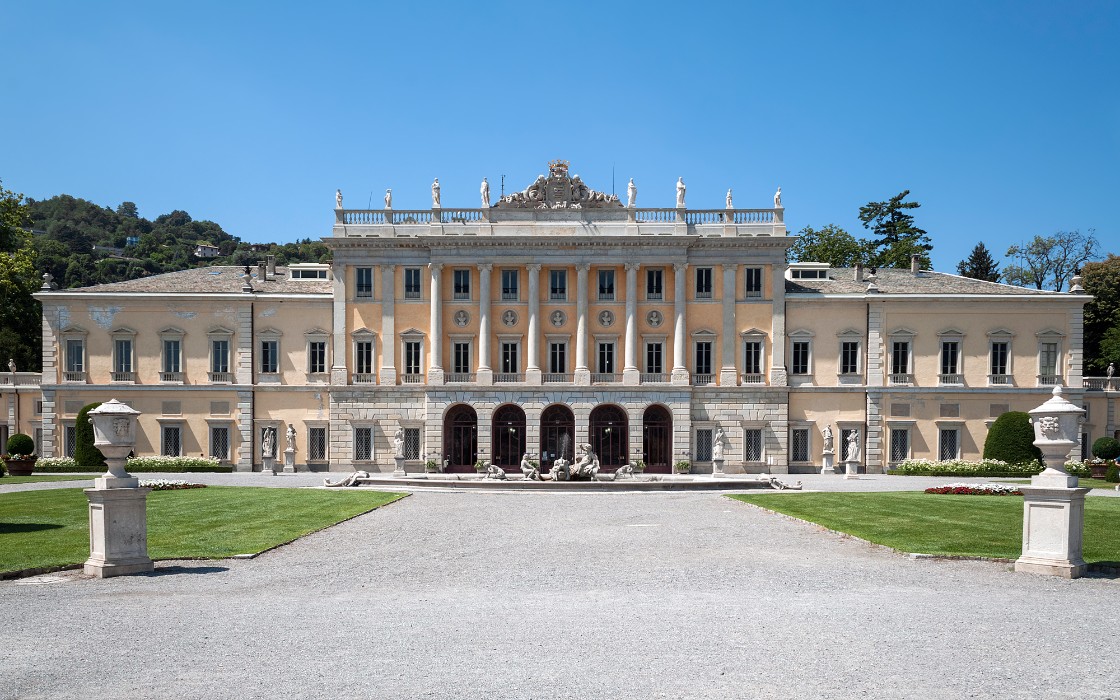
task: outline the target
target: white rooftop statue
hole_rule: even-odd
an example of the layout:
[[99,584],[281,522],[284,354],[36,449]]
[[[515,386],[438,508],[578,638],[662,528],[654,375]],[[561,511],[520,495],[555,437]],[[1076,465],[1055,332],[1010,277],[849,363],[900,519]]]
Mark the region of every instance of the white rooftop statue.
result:
[[336,208],[341,209],[343,208],[343,197],[340,189],[336,189]]
[[733,209],[733,199],[732,190],[733,189],[729,188],[726,195],[726,209]]
[[676,186],[676,208],[685,208],[685,201],[686,187],[683,181],[683,177],[679,177]]
[[486,178],[484,177],[481,184],[480,190],[481,202],[482,208],[489,208],[491,196],[490,191],[490,187]]
[[385,205],[385,209],[392,209],[392,190],[387,188],[384,198]]
[[632,177],[630,178],[627,188],[627,193],[628,201],[627,206],[631,208],[635,207],[636,205],[637,188]]
[[440,187],[438,178],[435,178],[431,187],[432,201],[432,208],[440,208]]
[[781,187],[779,186],[774,196],[774,204],[775,208],[782,208],[781,199]]

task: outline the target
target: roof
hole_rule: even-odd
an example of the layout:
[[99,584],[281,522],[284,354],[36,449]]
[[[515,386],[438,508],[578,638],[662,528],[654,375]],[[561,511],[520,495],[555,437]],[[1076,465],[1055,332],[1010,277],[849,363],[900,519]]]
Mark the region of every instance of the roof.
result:
[[[114,283],[96,285],[79,289],[61,291],[91,293],[154,293],[189,294],[242,293],[242,277],[245,268],[238,266],[209,266],[162,274]],[[333,294],[333,284],[331,280],[306,279],[300,280],[289,280],[287,267],[277,266],[275,275],[262,283],[257,277],[258,268],[251,266],[253,290],[260,293],[307,294]]]
[[[926,295],[948,294],[1036,296],[1064,297],[1071,296],[1065,293],[1032,289],[1012,285],[983,281],[952,274],[925,270],[916,275],[908,269],[884,269],[877,269],[875,277],[879,293]],[[865,294],[870,281],[866,268],[861,282],[855,281],[853,268],[831,268],[827,280],[804,279],[800,280],[786,280],[786,293],[825,294]]]

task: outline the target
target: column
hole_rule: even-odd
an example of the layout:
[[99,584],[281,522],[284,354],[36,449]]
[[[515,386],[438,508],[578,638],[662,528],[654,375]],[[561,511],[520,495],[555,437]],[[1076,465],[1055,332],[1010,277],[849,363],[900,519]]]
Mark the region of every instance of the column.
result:
[[590,385],[590,372],[587,362],[587,337],[588,293],[587,288],[588,272],[590,268],[590,263],[580,263],[576,265],[577,271],[577,332],[575,356],[576,360],[574,383],[578,385]]
[[626,315],[625,336],[625,362],[623,372],[623,385],[640,385],[640,372],[637,361],[638,351],[636,308],[637,302],[637,276],[640,264],[635,262],[629,262],[624,265],[626,273],[626,294],[625,311]]
[[476,382],[482,385],[491,385],[493,381],[493,372],[490,364],[491,356],[490,342],[491,338],[491,279],[492,263],[477,264],[480,282],[479,311],[479,331]]
[[787,386],[788,378],[786,364],[785,286],[785,279],[782,273],[783,267],[778,264],[773,264],[764,270],[764,274],[770,274],[772,291],[773,307],[771,339],[770,386]]
[[444,374],[442,366],[442,294],[441,276],[443,264],[431,263],[429,267],[430,273],[430,298],[429,365],[427,384],[444,384]]
[[736,341],[738,337],[736,320],[737,274],[738,266],[733,264],[724,264],[723,269],[722,302],[721,365],[719,380],[720,386],[736,386],[738,382],[736,367]]
[[[331,374],[331,385],[348,385],[348,376],[346,364],[346,279],[351,268],[348,266],[335,264],[334,269],[333,294],[333,340]],[[251,330],[248,334],[249,345],[247,355],[251,358],[252,352]],[[252,376],[251,360],[247,371],[250,384]],[[239,372],[238,381],[243,382],[241,363],[239,361]],[[239,335],[239,346],[243,343]],[[252,320],[250,315],[249,323],[251,327]]]
[[395,329],[395,265],[381,265],[380,270],[382,287],[381,292],[382,300],[381,365],[379,376],[379,384],[386,385],[395,385],[397,381],[397,374],[395,366],[395,351],[397,343]]
[[539,338],[540,334],[539,325],[540,304],[539,281],[540,264],[531,264],[526,266],[528,271],[528,306],[529,310],[526,364],[526,383],[532,385],[540,385],[542,381],[539,363]]
[[686,275],[688,263],[674,263],[674,290],[675,294],[674,303],[674,364],[671,377],[671,384],[687,386],[690,378],[685,363],[686,327],[685,316],[685,294],[687,286]]

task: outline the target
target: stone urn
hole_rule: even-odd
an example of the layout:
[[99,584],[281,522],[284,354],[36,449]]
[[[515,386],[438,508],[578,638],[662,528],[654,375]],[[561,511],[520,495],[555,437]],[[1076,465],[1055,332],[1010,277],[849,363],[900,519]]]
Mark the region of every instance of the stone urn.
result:
[[38,459],[37,455],[19,459],[6,459],[4,460],[8,474],[12,476],[29,476],[33,474],[34,466]]
[[1064,466],[1070,451],[1076,446],[1084,411],[1062,397],[1062,388],[1058,386],[1053,389],[1051,398],[1038,407],[1028,412],[1035,434],[1034,444],[1041,450],[1045,468],[1043,472],[1031,480],[1033,484],[1064,487],[1077,487],[1077,477],[1069,475]]
[[94,435],[94,445],[104,455],[107,465],[107,472],[95,482],[102,488],[135,488],[138,484],[138,480],[126,473],[125,464],[128,455],[134,448],[136,441],[137,419],[139,412],[114,398],[88,413]]

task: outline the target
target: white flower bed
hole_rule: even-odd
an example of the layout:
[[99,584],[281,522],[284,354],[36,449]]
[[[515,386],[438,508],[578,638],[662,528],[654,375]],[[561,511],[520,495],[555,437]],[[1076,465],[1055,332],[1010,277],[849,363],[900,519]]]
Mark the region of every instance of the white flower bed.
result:
[[147,479],[139,481],[139,486],[150,488],[157,491],[164,490],[175,490],[199,488],[205,488],[204,484],[193,483],[185,480],[167,479]]
[[1018,485],[1008,484],[976,483],[970,483],[956,482],[942,485],[940,488],[968,488],[977,491],[983,491],[988,493],[1001,495],[1006,494],[1010,495],[1018,493],[1019,489]]
[[76,463],[74,459],[70,457],[41,457],[36,463],[36,469],[53,468],[72,470],[76,467]]

